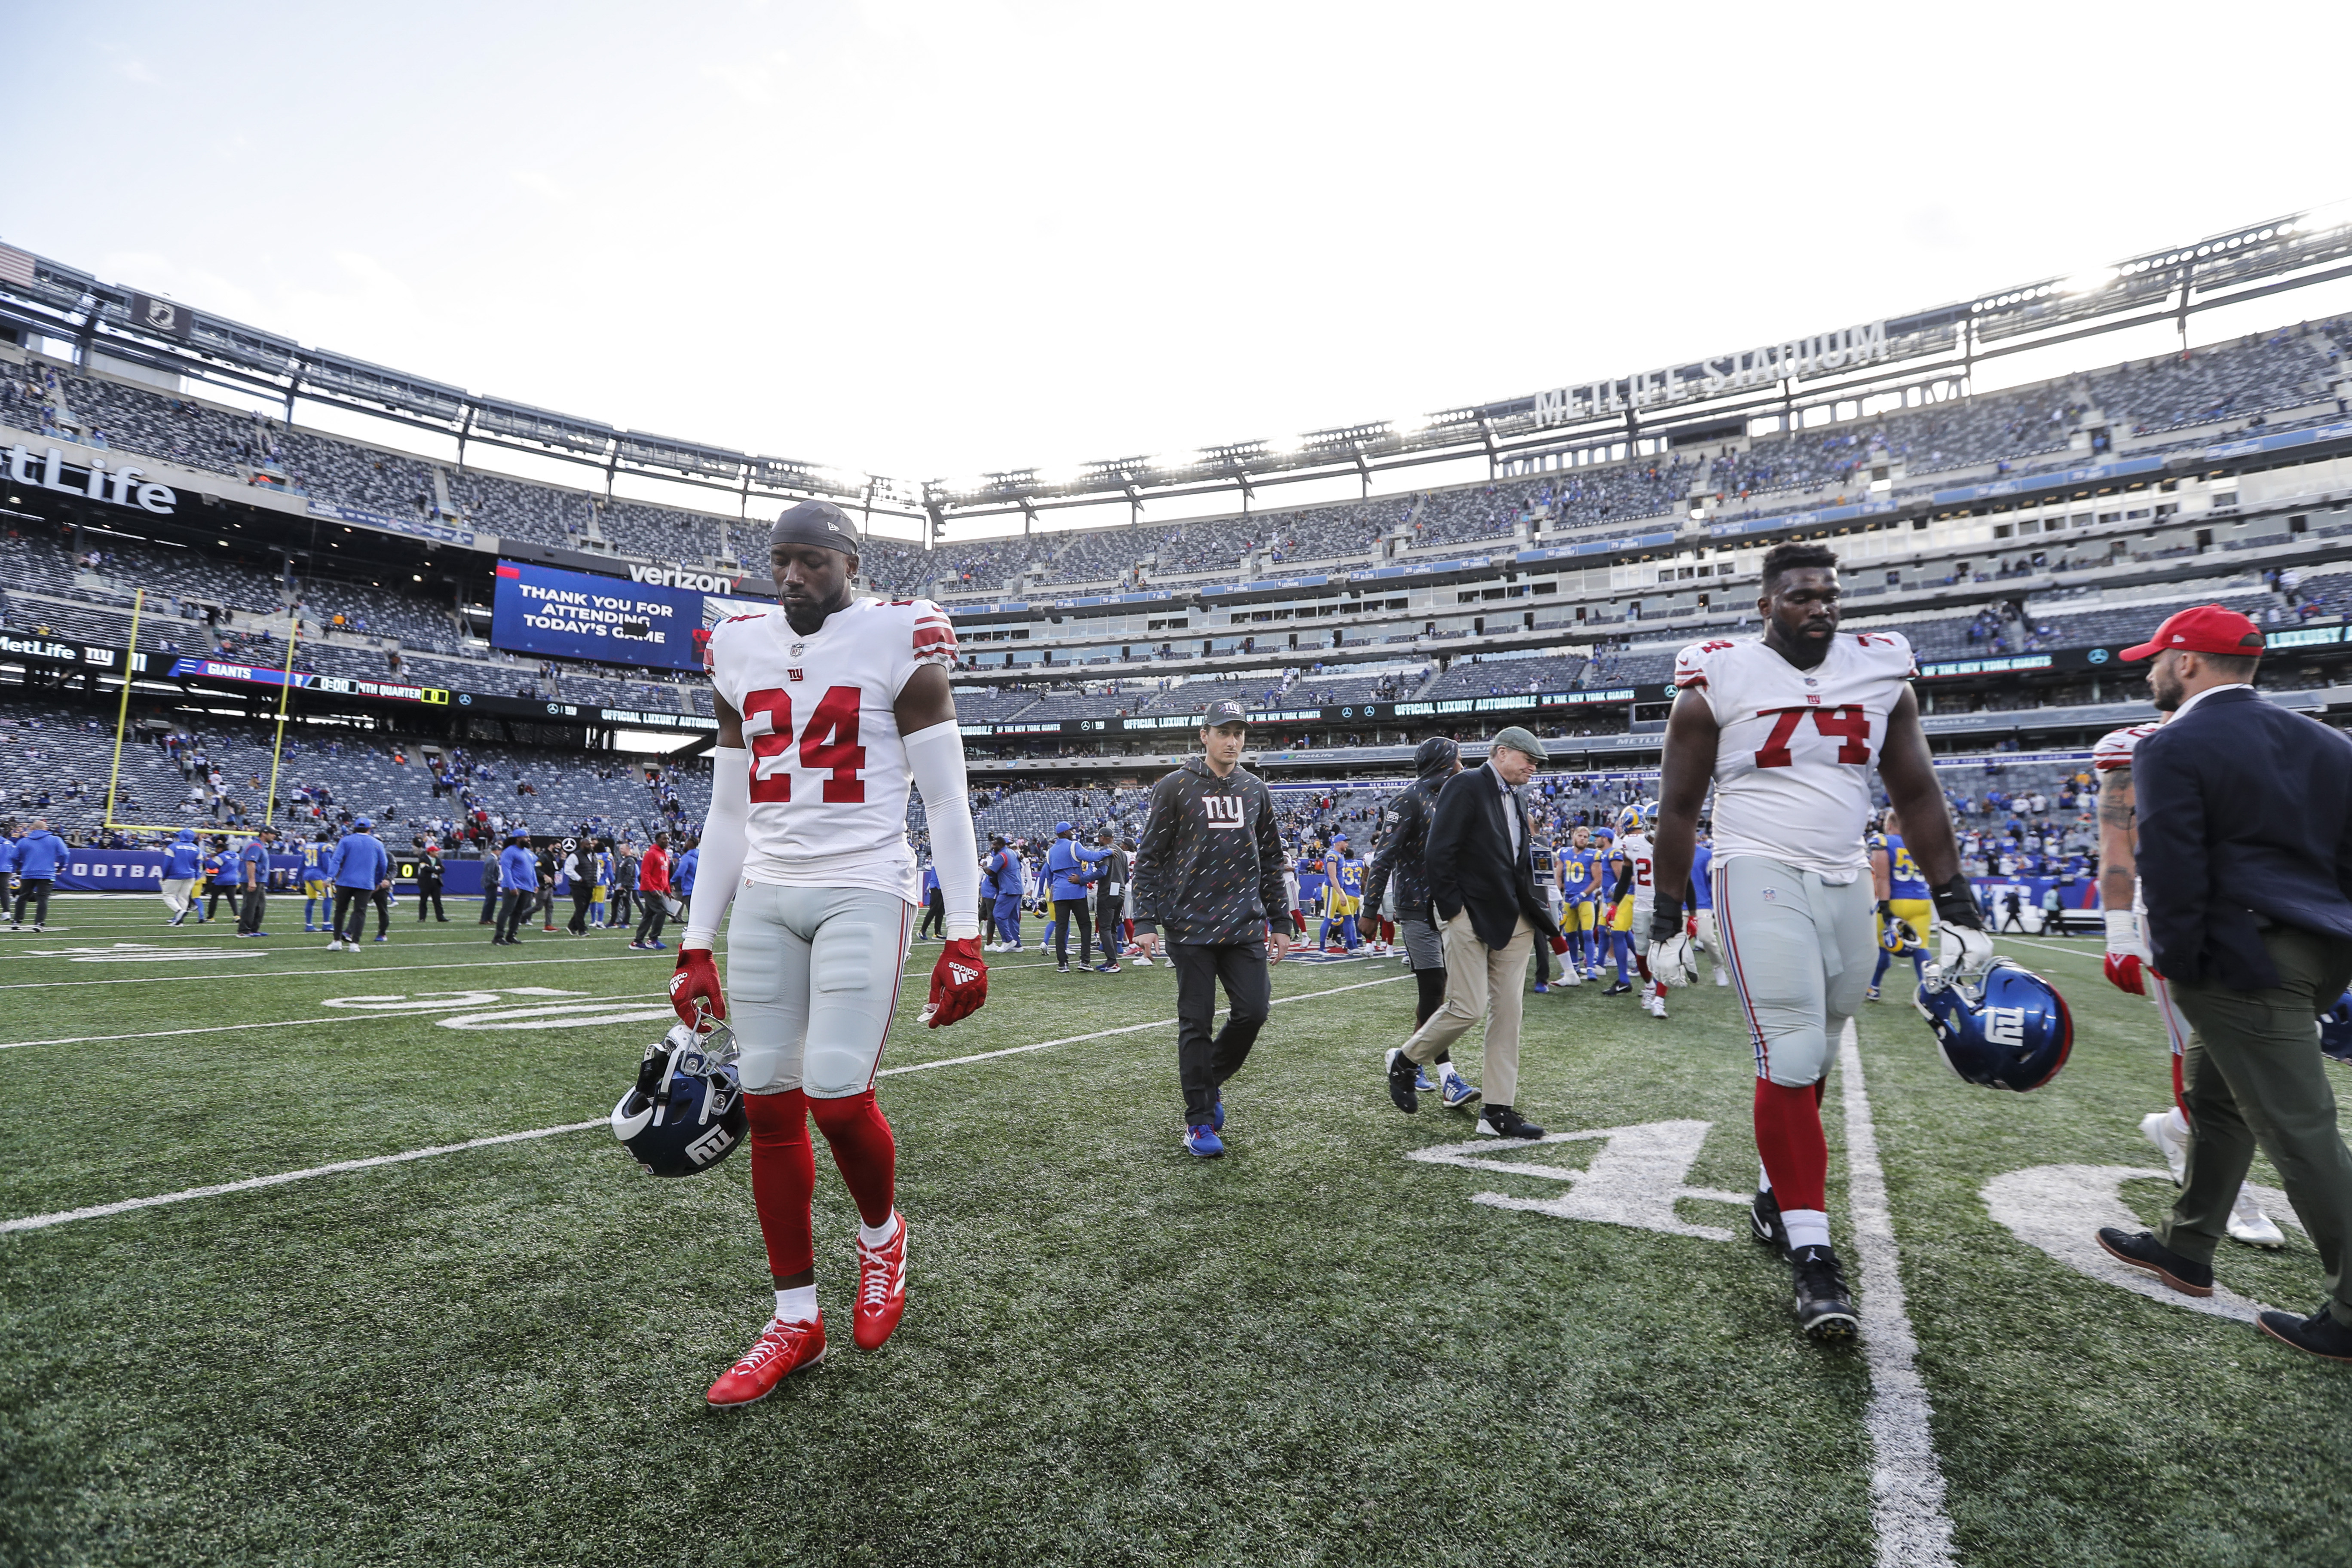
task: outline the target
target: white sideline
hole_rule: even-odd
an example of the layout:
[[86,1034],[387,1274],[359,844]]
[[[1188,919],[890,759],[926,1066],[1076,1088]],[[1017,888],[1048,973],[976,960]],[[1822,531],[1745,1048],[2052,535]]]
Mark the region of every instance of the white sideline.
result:
[[1862,1347],[1873,1386],[1865,1417],[1874,1454],[1871,1478],[1872,1509],[1880,1568],[1903,1568],[1955,1563],[1944,1479],[1933,1448],[1930,1399],[1916,1366],[1916,1341],[1907,1317],[1896,1246],[1853,1019],[1847,1021],[1840,1037],[1839,1062],[1845,1120],[1850,1203],[1861,1277]]
[[[359,1170],[404,1163],[492,1145],[535,1140],[609,1125],[606,1118],[494,1136],[394,1154],[371,1157],[78,1209],[0,1221],[0,1234],[47,1228],[70,1222]],[[1028,1045],[884,1069],[880,1077],[982,1061],[1123,1034],[1172,1026],[1177,1020],[1165,1019]],[[1412,977],[1405,974],[1272,1000],[1277,1005],[1398,983]]]

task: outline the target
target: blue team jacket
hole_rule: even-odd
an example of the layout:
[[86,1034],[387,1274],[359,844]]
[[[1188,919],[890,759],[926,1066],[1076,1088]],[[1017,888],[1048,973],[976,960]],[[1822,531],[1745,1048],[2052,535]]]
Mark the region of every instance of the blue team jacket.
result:
[[68,854],[66,844],[54,834],[46,830],[31,832],[16,843],[15,871],[28,879],[53,879]]
[[382,844],[367,832],[354,832],[345,836],[335,847],[332,879],[337,887],[373,889],[384,878],[389,868],[389,857]]
[[530,849],[519,845],[510,845],[499,856],[499,885],[506,890],[537,890],[537,868],[536,857]]
[[1050,898],[1055,900],[1081,900],[1089,897],[1089,885],[1096,874],[1091,868],[1092,865],[1108,858],[1110,851],[1084,847],[1069,838],[1057,837],[1047,852],[1044,868],[1050,880]]

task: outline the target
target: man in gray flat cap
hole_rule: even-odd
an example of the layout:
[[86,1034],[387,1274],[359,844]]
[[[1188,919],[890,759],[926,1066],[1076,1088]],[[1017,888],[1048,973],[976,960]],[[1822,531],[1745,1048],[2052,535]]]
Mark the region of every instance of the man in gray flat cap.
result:
[[1535,939],[1559,935],[1547,899],[1537,885],[1531,849],[1533,836],[1526,805],[1517,794],[1547,755],[1541,742],[1524,728],[1511,726],[1495,735],[1486,764],[1454,774],[1439,793],[1428,835],[1425,860],[1429,886],[1442,930],[1446,968],[1445,1000],[1402,1047],[1388,1052],[1387,1073],[1391,1100],[1404,1112],[1417,1110],[1417,1069],[1436,1058],[1483,1017],[1486,1018],[1482,1111],[1476,1131],[1482,1135],[1533,1140],[1544,1134],[1515,1108],[1525,976]]

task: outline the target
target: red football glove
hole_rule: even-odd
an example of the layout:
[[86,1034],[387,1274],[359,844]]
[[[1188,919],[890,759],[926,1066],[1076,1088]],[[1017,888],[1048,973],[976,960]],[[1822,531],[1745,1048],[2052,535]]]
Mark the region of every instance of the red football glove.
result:
[[674,1009],[682,1021],[691,1026],[698,1022],[697,1003],[703,1004],[709,1017],[723,1020],[727,1015],[720,984],[709,949],[681,949],[668,989]]
[[934,968],[928,1004],[922,1011],[920,1020],[931,1028],[950,1025],[978,1010],[985,1003],[987,992],[987,969],[977,937],[948,941]]
[[2137,954],[2109,952],[2105,956],[2104,969],[2106,979],[2119,989],[2133,994],[2146,994],[2143,974],[2143,961]]

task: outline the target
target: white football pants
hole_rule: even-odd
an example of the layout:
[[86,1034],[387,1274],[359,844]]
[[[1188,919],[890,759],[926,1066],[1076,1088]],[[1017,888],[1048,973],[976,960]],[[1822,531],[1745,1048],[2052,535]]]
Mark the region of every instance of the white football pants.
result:
[[871,1088],[896,1005],[918,906],[891,894],[872,889],[783,887],[747,882],[736,895],[730,916],[726,997],[740,1053],[739,1072],[747,1093],[775,1093],[801,1088],[814,1099],[846,1098]]
[[160,883],[161,894],[167,908],[176,916],[185,912],[189,906],[191,890],[194,885],[194,879],[166,879]]
[[1713,868],[1715,910],[1731,974],[1750,1026],[1759,1076],[1787,1088],[1809,1087],[1823,1077],[1834,1040],[1864,1002],[1876,958],[1873,885],[1859,874],[1843,886],[1825,882],[1821,876],[1759,857],[1717,858]]

